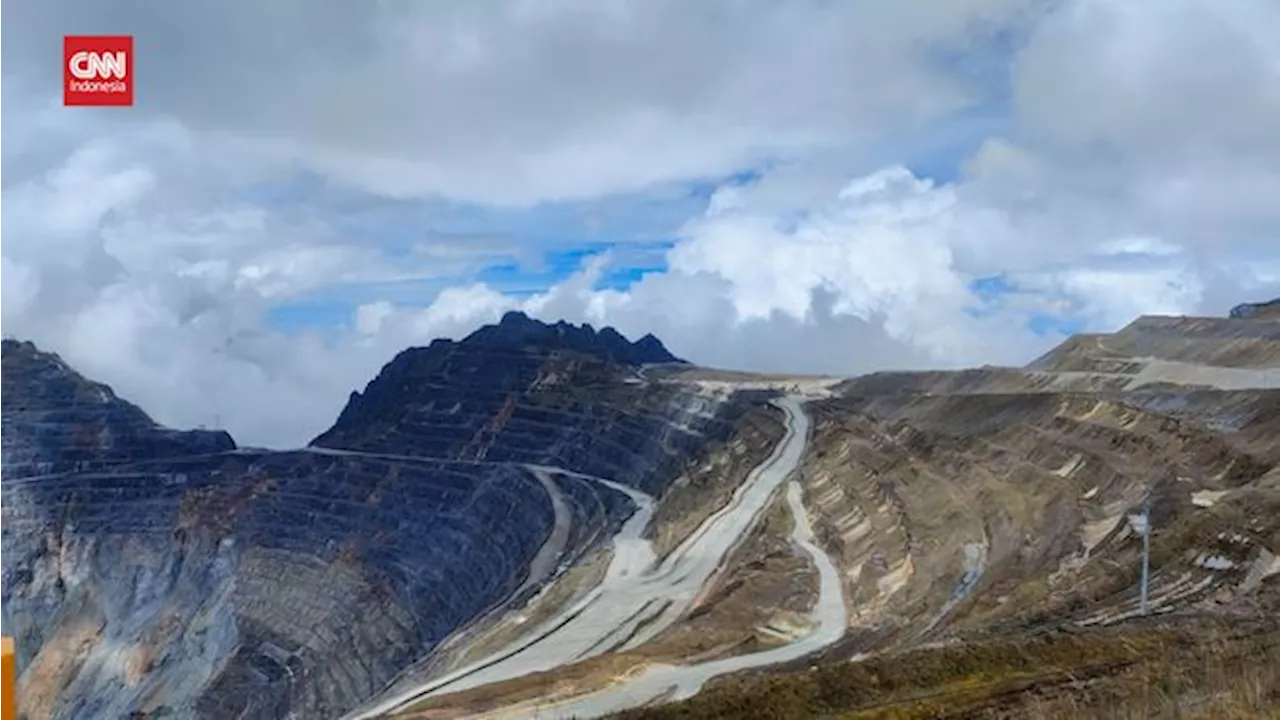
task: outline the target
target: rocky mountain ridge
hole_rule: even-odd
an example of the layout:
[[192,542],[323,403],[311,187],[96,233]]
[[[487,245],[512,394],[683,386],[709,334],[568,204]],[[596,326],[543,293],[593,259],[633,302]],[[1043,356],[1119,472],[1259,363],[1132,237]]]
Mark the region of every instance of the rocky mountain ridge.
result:
[[[1142,317],[1114,333],[1077,335],[1025,367],[871,374],[835,385],[833,396],[807,405],[814,423],[811,447],[800,470],[815,531],[842,571],[851,620],[844,637],[821,653],[790,664],[718,680],[694,700],[624,712],[627,719],[839,717],[953,718],[1092,717],[1272,717],[1280,703],[1280,411],[1280,318],[1264,303],[1229,317]],[[1128,518],[1150,511],[1150,596],[1146,614],[1140,602],[1141,538]]]
[[[562,321],[550,324],[535,320],[520,311],[506,312],[497,324],[484,326],[457,343],[464,347],[495,347],[510,350],[565,350],[594,355],[613,364],[638,366],[648,364],[688,364],[671,354],[655,336],[648,333],[632,343],[612,327],[605,327],[597,331],[589,324],[575,325]],[[432,342],[433,348],[451,341],[438,339]]]
[[[238,449],[226,434],[171,431],[31,344],[4,344],[4,626],[19,638],[24,704],[38,717],[332,717],[488,656],[589,597],[609,565],[613,539],[641,502],[654,502],[647,535],[660,558],[728,503],[785,434],[764,399],[803,391],[812,425],[794,473],[796,496],[776,496],[672,624],[637,648],[558,666],[544,673],[423,699],[405,717],[455,717],[512,706],[517,717],[553,689],[558,697],[618,686],[650,666],[723,661],[804,638],[820,574],[791,534],[799,522],[786,503],[803,500],[815,540],[837,568],[848,619],[841,638],[794,667],[822,664],[825,679],[848,661],[1042,635],[1106,629],[1125,643],[1136,616],[1136,547],[1125,516],[1145,503],[1152,512],[1152,602],[1156,614],[1187,623],[1243,617],[1259,622],[1280,610],[1280,390],[1269,383],[1280,364],[1280,320],[1262,305],[1226,318],[1142,317],[1115,333],[1076,336],[1025,367],[875,374],[844,380],[725,373],[689,366],[652,339],[630,342],[612,330],[545,324],[514,313],[458,342],[438,340],[393,358],[308,448],[283,453]],[[725,701],[763,717],[799,717],[779,693],[748,693]],[[742,717],[696,702],[640,712],[662,717]],[[754,672],[713,682],[712,699],[731,687],[755,688]]]
[[1254,318],[1275,317],[1280,316],[1280,297],[1272,300],[1258,303],[1243,303],[1236,306],[1231,309],[1229,315],[1232,318]]
[[[286,716],[336,717],[422,661],[449,636],[531,596],[587,555],[600,552],[635,507],[626,495],[589,478],[596,474],[657,493],[700,458],[708,444],[730,437],[749,404],[672,387],[652,388],[633,382],[640,362],[678,362],[653,338],[630,343],[613,331],[538,323],[519,314],[456,343],[444,341],[402,353],[310,448],[285,453],[238,449],[227,433],[163,429],[136,407],[29,343],[4,343],[3,592],[6,631],[15,635],[23,668],[23,707],[38,717],[271,718]],[[532,466],[570,470],[535,473]]]
[[[361,392],[353,393],[332,428],[312,440],[311,447],[364,452],[393,452],[470,461],[541,463],[619,480],[650,493],[660,493],[679,459],[706,440],[700,433],[687,432],[684,423],[696,426],[715,415],[716,400],[692,398],[667,427],[650,427],[633,416],[658,411],[673,399],[669,391],[638,392],[638,367],[647,364],[683,364],[650,335],[632,344],[610,327],[596,332],[589,325],[545,324],[511,311],[496,325],[484,326],[458,343],[438,339],[425,348],[410,348],[396,355]],[[591,447],[590,436],[606,427],[621,444],[613,448]],[[579,423],[556,425],[566,415],[579,419]],[[681,446],[674,454],[655,450],[673,445]],[[630,452],[637,447],[653,448],[654,452]]]
[[41,352],[33,343],[5,339],[2,346],[5,370],[2,389],[3,452],[5,477],[89,470],[116,462],[218,453],[236,449],[232,436],[222,431],[178,431],[159,426],[138,407],[120,398],[106,385],[89,381],[74,371],[56,354]]

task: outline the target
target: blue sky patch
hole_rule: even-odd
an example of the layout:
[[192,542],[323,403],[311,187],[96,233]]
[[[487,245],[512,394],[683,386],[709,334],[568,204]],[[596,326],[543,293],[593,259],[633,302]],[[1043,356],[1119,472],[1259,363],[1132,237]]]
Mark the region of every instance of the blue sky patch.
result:
[[315,299],[303,301],[278,304],[267,310],[267,324],[274,330],[287,334],[293,334],[310,330],[335,330],[342,326],[353,313],[355,306],[340,300]]
[[[977,318],[994,316],[1004,305],[1004,298],[1010,294],[1019,292],[1020,288],[1004,273],[975,278],[968,283],[968,288],[979,300],[979,305],[966,309],[969,315]],[[1061,335],[1065,336],[1082,332],[1086,326],[1085,320],[1076,317],[1051,315],[1046,313],[1036,313],[1031,316],[1026,327],[1039,336]]]
[[1082,332],[1086,326],[1085,321],[1079,318],[1059,317],[1043,314],[1039,314],[1032,317],[1027,327],[1037,335],[1042,337],[1052,335],[1068,336]]
[[[625,290],[649,272],[660,272],[666,269],[665,259],[656,252],[648,253],[628,252],[624,249],[602,244],[567,250],[546,253],[539,261],[525,264],[513,262],[492,265],[481,270],[474,278],[501,292],[520,295],[527,295],[547,290],[580,270],[589,258],[607,251],[612,253],[610,266],[603,271],[596,289]],[[663,253],[670,243],[664,243],[660,248]],[[617,262],[622,257],[631,262]]]
[[1018,290],[1004,273],[972,279],[968,284],[968,289],[984,301],[994,300],[1000,296]]

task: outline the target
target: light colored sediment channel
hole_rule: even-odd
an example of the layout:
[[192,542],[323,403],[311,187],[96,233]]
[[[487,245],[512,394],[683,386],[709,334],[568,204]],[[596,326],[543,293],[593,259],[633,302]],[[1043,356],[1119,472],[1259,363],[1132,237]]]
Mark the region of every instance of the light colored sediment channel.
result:
[[729,673],[791,661],[822,649],[840,639],[847,625],[847,612],[843,596],[843,587],[833,561],[815,542],[807,514],[802,504],[800,486],[794,480],[787,487],[787,500],[795,522],[792,538],[812,559],[819,572],[820,589],[817,603],[810,614],[817,627],[807,635],[787,645],[758,653],[736,656],[688,666],[653,665],[643,672],[609,688],[554,705],[525,705],[491,717],[500,718],[536,717],[543,719],[594,718],[657,701],[680,700],[694,695],[712,678]]
[[[709,518],[659,565],[644,532],[652,513],[652,497],[601,478],[591,478],[630,496],[638,508],[614,539],[614,554],[604,580],[583,599],[494,655],[381,701],[347,717],[368,718],[399,710],[426,697],[450,693],[545,671],[614,650],[641,644],[676,621],[689,607],[722,562],[749,531],[775,491],[785,482],[802,458],[810,423],[799,398],[787,397],[775,402],[786,414],[787,432],[768,459],[755,468],[727,505]],[[787,494],[797,520],[795,538],[819,566],[822,590],[816,614],[821,623],[817,630],[795,643],[762,653],[686,667],[654,668],[637,678],[634,692],[644,695],[650,686],[675,686],[678,693],[694,693],[707,678],[741,669],[780,662],[803,655],[838,638],[844,629],[844,605],[834,565],[814,544],[796,486]],[[601,706],[627,707],[629,695],[603,701]]]

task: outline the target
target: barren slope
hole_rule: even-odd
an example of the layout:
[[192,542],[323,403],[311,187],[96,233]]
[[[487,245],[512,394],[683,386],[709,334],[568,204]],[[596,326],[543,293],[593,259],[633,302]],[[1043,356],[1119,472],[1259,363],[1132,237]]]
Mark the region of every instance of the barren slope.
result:
[[[635,717],[831,717],[862,707],[864,717],[1021,717],[1038,706],[1050,717],[1091,716],[1141,686],[1147,705],[1124,705],[1140,712],[1189,703],[1251,717],[1280,700],[1280,676],[1239,663],[1250,654],[1275,656],[1280,634],[1273,621],[1280,611],[1280,396],[1269,379],[1280,367],[1280,319],[1262,310],[1228,318],[1141,318],[1115,335],[1075,337],[1026,368],[983,368],[957,372],[881,373],[841,383],[834,398],[812,402],[815,435],[800,474],[818,535],[841,567],[851,622],[846,638],[825,652],[789,667],[824,666],[817,687],[808,672],[767,681],[768,670],[714,682],[707,698],[628,715]],[[1140,541],[1125,519],[1146,504],[1152,513],[1151,617],[1138,617]],[[1053,689],[1063,681],[1055,674],[1098,679],[1099,691],[1071,707]],[[1185,672],[1186,687],[1151,696],[1151,677]],[[1084,634],[1079,642],[1037,644],[1045,632]],[[1145,643],[1169,658],[1166,666],[1133,650]],[[1205,663],[1237,668],[1231,677],[1201,673]],[[1199,632],[1204,646],[1183,654],[1179,647]]]
[[[401,676],[431,671],[471,636],[530,602],[544,587],[568,585],[562,603],[586,589],[573,570],[610,549],[609,541],[636,508],[626,494],[589,478],[599,475],[656,495],[682,475],[694,484],[664,510],[674,528],[698,511],[700,491],[721,492],[700,468],[733,468],[770,451],[760,440],[781,427],[752,401],[637,381],[638,363],[675,361],[652,337],[632,344],[611,331],[544,325],[515,314],[459,343],[441,341],[397,356],[311,448],[289,452],[238,451],[226,433],[181,433],[158,427],[145,414],[29,344],[4,343],[4,505],[3,550],[5,628],[18,637],[24,704],[37,717],[117,717],[143,711],[151,717],[335,717]],[[540,472],[536,467],[564,468],[572,473]]]
[[[1257,692],[1192,672],[1216,656],[1224,668],[1270,651],[1280,598],[1280,321],[1265,302],[1227,318],[1141,318],[1116,334],[1075,337],[1026,367],[876,374],[850,380],[715,371],[681,364],[650,338],[632,345],[614,334],[512,316],[466,340],[407,350],[386,366],[310,449],[288,453],[236,452],[226,435],[173,433],[33,348],[5,345],[5,627],[19,627],[28,697],[66,718],[140,709],[180,716],[332,716],[357,706],[394,708],[405,717],[597,713],[711,687],[707,697],[636,714],[657,717],[940,716],[1023,717],[1040,701],[1065,712],[1063,678],[1086,678],[1103,705],[1164,672],[1141,653],[1165,654],[1197,693],[1219,693],[1223,708],[1259,708],[1280,695],[1275,674],[1238,672]],[[1150,617],[1137,617],[1139,540],[1125,518],[1145,505],[1153,521]],[[536,638],[546,629],[586,645],[568,656]],[[769,401],[785,394],[789,426],[812,428],[799,446]],[[577,613],[613,590],[609,608]],[[772,457],[801,452],[778,471]],[[791,668],[802,675],[760,680]],[[834,630],[817,616],[842,618]]]

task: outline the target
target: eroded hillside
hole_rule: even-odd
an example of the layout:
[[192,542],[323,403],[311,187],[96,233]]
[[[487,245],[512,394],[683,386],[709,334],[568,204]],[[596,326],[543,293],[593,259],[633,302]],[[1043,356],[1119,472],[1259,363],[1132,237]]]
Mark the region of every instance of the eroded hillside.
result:
[[336,717],[395,681],[444,663],[459,639],[480,634],[554,585],[565,603],[589,587],[590,567],[609,554],[611,538],[637,507],[629,492],[658,494],[679,477],[684,490],[660,506],[674,528],[701,512],[700,492],[721,493],[731,469],[766,453],[781,425],[754,401],[648,384],[637,374],[642,363],[676,361],[652,337],[631,344],[611,330],[546,325],[514,314],[460,342],[441,341],[400,354],[362,394],[355,394],[335,426],[307,449],[287,452],[239,451],[226,433],[176,432],[157,426],[144,413],[32,345],[4,342],[4,627],[18,638],[24,711],[32,717],[309,717]]
[[[869,375],[849,380],[717,371],[686,365],[650,337],[631,344],[612,331],[543,324],[513,314],[463,340],[409,349],[393,359],[309,448],[290,452],[239,451],[225,434],[172,432],[33,346],[6,343],[4,366],[4,555],[6,628],[18,629],[26,701],[40,716],[303,717],[591,717],[704,692],[690,701],[633,711],[635,717],[1026,717],[1028,713],[1150,712],[1153,682],[1164,682],[1159,709],[1194,700],[1211,717],[1253,717],[1280,701],[1277,675],[1251,670],[1247,657],[1273,657],[1280,636],[1280,415],[1280,320],[1265,302],[1222,318],[1141,318],[1115,334],[1077,336],[1025,367]],[[1152,524],[1150,613],[1139,609],[1140,540],[1127,517],[1146,507]]]
[[[810,449],[800,471],[816,530],[842,570],[850,621],[845,637],[823,653],[786,666],[712,682],[712,690],[691,701],[626,714],[633,718],[950,717],[1129,717],[1183,711],[1199,717],[1263,717],[1280,705],[1280,676],[1268,670],[1280,649],[1280,388],[1271,375],[1280,375],[1280,320],[1263,306],[1228,318],[1142,318],[1114,335],[1078,336],[1025,368],[984,368],[955,372],[879,373],[838,384],[835,397],[808,403],[815,424]],[[1126,518],[1148,506],[1152,525],[1150,614],[1142,617],[1139,606],[1141,539]]]

